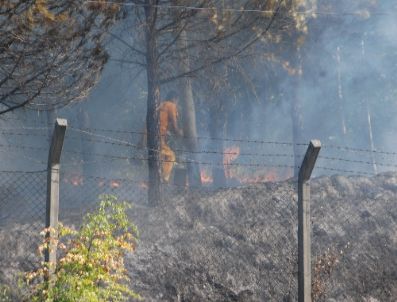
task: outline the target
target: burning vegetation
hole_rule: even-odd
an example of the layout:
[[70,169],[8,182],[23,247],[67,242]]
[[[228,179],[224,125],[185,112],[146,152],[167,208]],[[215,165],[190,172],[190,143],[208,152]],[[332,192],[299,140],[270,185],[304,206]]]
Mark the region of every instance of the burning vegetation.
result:
[[[395,136],[397,125],[397,28],[395,0],[330,1],[310,0],[273,1],[239,0],[180,1],[176,0],[106,1],[27,0],[0,1],[0,166],[0,210],[0,223],[10,228],[0,230],[0,244],[5,238],[1,260],[11,267],[28,253],[25,238],[34,236],[29,224],[43,225],[33,212],[44,217],[45,191],[36,193],[46,182],[33,176],[46,170],[48,149],[55,117],[62,116],[70,121],[64,140],[60,172],[60,215],[71,215],[72,209],[79,213],[101,194],[111,193],[139,206],[133,214],[143,230],[142,245],[135,259],[126,258],[140,290],[149,301],[290,301],[295,299],[296,287],[296,194],[294,186],[308,141],[317,137],[325,146],[313,173],[316,190],[312,231],[317,240],[313,247],[317,254],[314,270],[321,280],[313,281],[314,298],[329,296],[338,301],[394,301],[396,296],[395,223],[396,175],[383,174],[397,167]],[[9,171],[24,180],[19,185],[9,179]],[[1,270],[0,277],[6,280],[8,272]],[[332,174],[356,175],[361,177],[351,178]],[[24,199],[38,206],[34,210]],[[341,246],[351,249],[340,254]],[[27,208],[31,212],[16,217]],[[5,250],[11,246],[19,251]]]

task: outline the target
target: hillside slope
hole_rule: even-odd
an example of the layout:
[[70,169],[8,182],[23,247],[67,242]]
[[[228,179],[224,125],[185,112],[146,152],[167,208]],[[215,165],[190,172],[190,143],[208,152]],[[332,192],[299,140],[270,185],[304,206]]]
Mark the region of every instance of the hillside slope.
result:
[[[291,182],[261,184],[246,188],[234,188],[205,194],[197,192],[191,195],[171,198],[164,204],[154,209],[136,206],[130,214],[142,232],[137,253],[131,256],[128,261],[135,288],[149,301],[295,301],[297,289],[297,218],[297,198],[295,184]],[[397,301],[397,174],[384,174],[373,178],[335,176],[315,179],[312,184],[313,261],[316,262],[316,256],[331,255],[337,260],[329,276],[325,270],[318,274],[324,293],[319,300],[340,301]]]
[[[140,238],[136,252],[127,257],[126,262],[133,281],[133,288],[149,301],[297,301],[297,198],[295,182],[286,182],[259,184],[255,186],[185,194],[181,192],[171,194],[162,205],[152,208],[145,206],[143,201],[136,200],[129,214],[140,230]],[[312,181],[312,197],[313,263],[320,267],[317,255],[326,262],[316,276],[322,294],[318,301],[397,301],[397,174],[388,173],[371,178],[334,176],[318,178]],[[0,228],[0,283],[12,283],[12,278],[22,268],[28,269],[37,258],[29,248],[29,239],[38,238],[30,229],[28,224],[8,224]],[[81,211],[75,215],[71,211],[67,221],[76,223]],[[329,275],[326,261],[332,261]]]

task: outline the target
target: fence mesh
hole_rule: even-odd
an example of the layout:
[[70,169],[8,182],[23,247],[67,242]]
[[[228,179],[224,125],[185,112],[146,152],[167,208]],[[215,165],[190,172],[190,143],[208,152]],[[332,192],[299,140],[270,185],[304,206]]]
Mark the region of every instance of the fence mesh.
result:
[[0,222],[0,251],[0,283],[12,286],[16,286],[21,272],[31,271],[36,268],[42,260],[38,252],[38,247],[43,238],[40,233],[45,227],[46,182],[46,171],[42,172],[0,172],[0,211],[1,215]]
[[[215,141],[221,141],[205,137],[200,137],[200,149],[193,153],[174,145],[178,157],[173,176],[184,170],[189,163],[199,163],[202,186],[188,186],[172,181],[162,189],[163,202],[155,207],[148,207],[147,149],[134,143],[141,133],[70,128],[67,133],[62,158],[60,185],[60,221],[78,226],[82,221],[82,216],[96,207],[101,194],[110,194],[134,206],[128,213],[141,231],[139,249],[127,261],[133,278],[137,281],[136,290],[144,295],[166,301],[178,296],[187,301],[229,298],[242,301],[255,297],[261,301],[294,301],[297,297],[297,182],[292,178],[303,158],[307,145],[283,142],[230,139],[223,140],[221,149]],[[397,167],[397,153],[326,145],[322,149],[313,174],[317,178],[312,181],[312,203],[313,298],[319,301],[331,298],[341,301],[354,301],[374,297],[381,301],[392,301],[397,294],[393,281],[397,279],[396,205],[397,179],[393,173],[384,173]],[[40,262],[36,253],[45,217],[46,172],[0,172],[0,229],[2,249],[1,256],[1,283],[13,284],[18,272],[33,269]],[[0,147],[6,151],[13,150],[35,157],[37,165],[42,165],[45,140],[42,136],[40,146],[34,145],[29,141],[16,145]],[[220,171],[225,174],[224,182],[218,182],[216,174]],[[14,135],[22,136],[22,130]],[[299,153],[295,159],[294,151]]]
[[336,176],[315,180],[312,186],[312,234],[313,270],[315,283],[314,290],[316,300],[324,302],[329,295],[338,301],[355,301],[356,297],[362,297],[368,301],[372,298],[382,301],[393,301],[397,295],[395,286],[397,261],[396,257],[397,253],[396,235],[397,225],[397,209],[395,200],[396,180],[394,174],[390,173],[376,176],[372,178]]

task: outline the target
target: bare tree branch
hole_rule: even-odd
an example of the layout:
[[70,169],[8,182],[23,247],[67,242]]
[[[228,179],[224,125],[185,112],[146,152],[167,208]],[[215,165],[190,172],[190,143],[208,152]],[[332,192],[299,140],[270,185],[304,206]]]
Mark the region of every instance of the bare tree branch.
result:
[[80,0],[60,0],[30,1],[16,0],[9,6],[5,0],[0,3],[0,20],[1,25],[0,46],[0,64],[1,68],[0,89],[0,104],[8,108],[0,112],[2,114],[26,106],[33,107],[38,104],[50,108],[56,103],[65,104],[86,95],[96,82],[107,59],[107,55],[103,43],[108,28],[114,22],[119,10],[117,5],[105,3],[91,3],[81,6]]

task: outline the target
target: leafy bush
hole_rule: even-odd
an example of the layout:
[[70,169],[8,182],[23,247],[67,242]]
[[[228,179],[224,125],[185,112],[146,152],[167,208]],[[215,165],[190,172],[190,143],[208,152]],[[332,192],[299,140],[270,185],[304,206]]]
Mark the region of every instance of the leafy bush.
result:
[[[50,268],[46,262],[41,268],[26,275],[28,290],[27,301],[69,302],[98,302],[109,301],[113,302],[126,301],[132,298],[140,299],[139,295],[129,288],[130,279],[124,265],[124,255],[134,251],[137,237],[137,228],[128,219],[126,212],[127,203],[117,203],[115,197],[106,195],[102,197],[99,207],[95,212],[88,214],[84,217],[82,226],[78,231],[60,224],[58,232],[59,238],[56,243],[59,255],[55,268]],[[49,243],[47,239],[41,247],[42,252],[48,247]],[[51,270],[55,271],[48,279],[48,272]]]
[[10,288],[6,285],[0,285],[0,302],[12,302],[12,297]]

